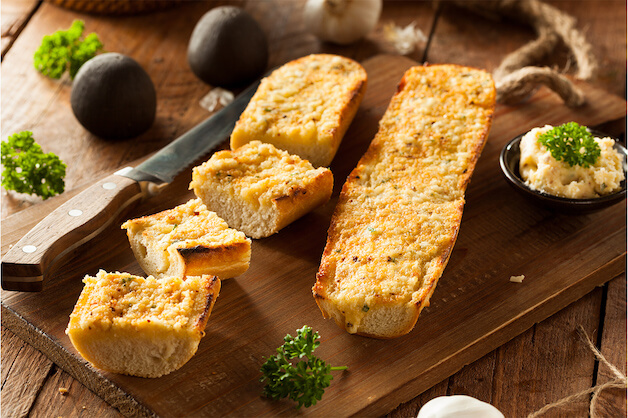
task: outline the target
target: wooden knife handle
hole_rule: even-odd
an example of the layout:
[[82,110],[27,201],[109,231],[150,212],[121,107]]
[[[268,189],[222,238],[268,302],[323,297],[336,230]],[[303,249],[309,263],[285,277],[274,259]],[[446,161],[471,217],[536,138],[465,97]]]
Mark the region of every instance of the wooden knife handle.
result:
[[1,285],[4,290],[31,291],[41,291],[48,272],[51,266],[59,262],[74,249],[97,235],[112,222],[139,202],[143,196],[142,188],[137,181],[119,175],[113,174],[88,188],[63,204],[47,216],[24,236],[6,253],[1,262]]

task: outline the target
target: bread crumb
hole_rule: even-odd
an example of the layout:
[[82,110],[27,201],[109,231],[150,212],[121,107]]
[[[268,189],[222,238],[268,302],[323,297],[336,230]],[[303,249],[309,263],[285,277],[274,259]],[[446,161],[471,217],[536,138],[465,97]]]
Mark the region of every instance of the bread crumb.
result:
[[510,278],[510,282],[522,283],[525,277],[524,275],[520,275],[518,276],[511,276]]
[[69,390],[68,389],[63,387],[59,387],[59,389],[58,390],[61,395],[66,396],[69,392]]

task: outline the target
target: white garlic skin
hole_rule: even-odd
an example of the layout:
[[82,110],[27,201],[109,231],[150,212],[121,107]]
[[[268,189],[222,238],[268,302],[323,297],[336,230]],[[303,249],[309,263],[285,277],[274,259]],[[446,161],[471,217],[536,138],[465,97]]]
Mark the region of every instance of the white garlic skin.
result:
[[504,415],[495,407],[487,403],[466,395],[454,395],[452,396],[443,396],[432,399],[423,406],[419,412],[417,418],[504,418]]
[[363,37],[373,30],[378,22],[382,7],[382,0],[308,0],[305,6],[303,16],[306,29],[322,40],[344,45],[352,43]]

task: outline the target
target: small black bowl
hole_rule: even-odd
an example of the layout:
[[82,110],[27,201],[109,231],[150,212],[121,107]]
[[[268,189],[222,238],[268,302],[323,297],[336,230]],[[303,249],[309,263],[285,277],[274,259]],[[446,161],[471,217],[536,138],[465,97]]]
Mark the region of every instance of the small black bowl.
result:
[[[530,189],[522,178],[519,171],[520,151],[519,145],[522,137],[526,134],[521,134],[510,141],[502,150],[500,154],[500,167],[507,181],[513,188],[532,201],[543,206],[562,212],[572,214],[581,214],[593,212],[613,205],[621,201],[625,201],[627,193],[626,186],[626,179],[622,180],[620,190],[611,194],[596,198],[580,199],[567,198],[554,196],[543,192]],[[628,150],[618,142],[615,137],[615,143],[614,147],[623,157],[623,161],[622,165],[626,176],[626,163],[628,155]],[[607,137],[610,136],[593,130],[590,130],[596,137]]]

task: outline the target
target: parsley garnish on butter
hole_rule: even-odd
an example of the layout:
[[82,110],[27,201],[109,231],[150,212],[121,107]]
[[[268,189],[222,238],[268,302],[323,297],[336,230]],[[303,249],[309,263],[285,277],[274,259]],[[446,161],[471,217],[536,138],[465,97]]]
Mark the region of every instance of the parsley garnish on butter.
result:
[[82,65],[97,54],[97,52],[103,48],[103,45],[96,34],[92,33],[81,39],[84,29],[84,22],[76,19],[68,30],[60,30],[50,35],[44,36],[40,46],[34,55],[34,66],[38,71],[47,76],[54,79],[58,79],[64,74],[66,70],[70,72],[70,77],[73,79]]
[[554,159],[558,161],[563,161],[571,166],[578,165],[587,168],[595,163],[601,154],[601,149],[591,133],[584,127],[574,122],[570,122],[554,128],[540,135],[538,139],[548,150]]
[[65,187],[64,179],[66,172],[66,166],[54,153],[44,153],[41,148],[35,141],[30,131],[24,131],[10,136],[7,141],[1,141],[1,162],[3,166],[1,185],[6,189],[20,193],[35,194],[45,199],[63,192]]
[[301,328],[297,330],[297,336],[293,337],[289,334],[284,337],[284,344],[276,349],[277,354],[267,358],[261,369],[263,375],[260,381],[266,383],[264,390],[264,396],[275,400],[287,397],[298,403],[298,409],[302,406],[309,407],[313,405],[322,398],[325,388],[329,386],[332,379],[331,371],[346,370],[347,366],[333,367],[312,354],[319,345],[319,334],[306,325]]

